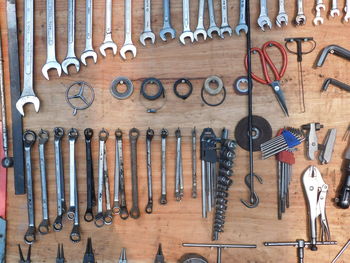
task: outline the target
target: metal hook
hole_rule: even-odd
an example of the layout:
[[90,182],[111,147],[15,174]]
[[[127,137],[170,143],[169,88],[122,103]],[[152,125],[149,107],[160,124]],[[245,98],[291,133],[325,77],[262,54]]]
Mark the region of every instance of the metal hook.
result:
[[259,176],[255,174],[248,174],[245,178],[245,184],[246,184],[250,191],[250,199],[248,202],[242,199],[241,200],[242,203],[248,208],[254,208],[258,206],[259,202],[259,198],[257,194],[254,190],[254,177],[256,177],[259,183],[262,184],[263,184],[263,179]]

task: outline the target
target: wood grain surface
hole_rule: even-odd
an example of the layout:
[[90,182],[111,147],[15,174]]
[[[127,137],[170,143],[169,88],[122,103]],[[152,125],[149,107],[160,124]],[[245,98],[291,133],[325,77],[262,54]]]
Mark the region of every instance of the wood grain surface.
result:
[[[97,65],[88,60],[88,67],[82,66],[79,74],[71,67],[71,74],[58,78],[55,72],[50,72],[51,81],[47,81],[40,73],[46,59],[46,21],[45,0],[35,0],[35,90],[41,101],[40,113],[35,113],[32,104],[25,107],[24,127],[38,132],[42,128],[52,132],[54,127],[61,126],[67,130],[72,127],[79,129],[80,135],[77,144],[77,156],[80,214],[85,211],[86,201],[84,128],[90,127],[95,131],[93,149],[95,180],[97,179],[98,131],[104,127],[110,132],[111,136],[107,143],[108,160],[111,188],[113,190],[114,164],[114,129],[121,128],[126,138],[129,128],[136,127],[143,132],[138,144],[139,198],[142,214],[140,219],[123,221],[116,216],[112,225],[99,229],[81,219],[82,242],[73,245],[68,239],[73,223],[65,219],[63,232],[51,232],[45,236],[38,235],[32,250],[32,262],[54,262],[58,242],[64,243],[66,262],[81,262],[88,237],[92,237],[96,260],[100,262],[116,262],[122,247],[126,247],[129,262],[153,262],[158,243],[162,243],[167,262],[175,262],[186,252],[197,252],[208,258],[209,262],[216,262],[216,250],[182,248],[182,242],[211,242],[212,218],[201,219],[201,199],[191,199],[191,130],[195,125],[198,131],[206,127],[213,127],[218,134],[223,127],[229,128],[231,138],[238,120],[247,115],[247,97],[234,94],[232,85],[237,76],[244,75],[245,37],[232,36],[222,39],[216,38],[182,46],[177,39],[166,42],[160,41],[159,32],[162,26],[162,0],[152,0],[152,27],[157,36],[156,44],[143,47],[138,40],[143,28],[143,0],[133,0],[133,39],[138,51],[137,58],[123,61],[119,55],[113,56],[109,51],[105,59],[99,53]],[[254,113],[264,117],[271,123],[274,133],[285,125],[298,126],[311,122],[321,122],[326,127],[319,132],[319,142],[323,140],[328,128],[337,128],[338,134],[333,158],[330,164],[323,166],[305,159],[303,145],[297,152],[290,189],[290,207],[281,220],[277,220],[276,162],[273,158],[264,161],[260,160],[260,153],[255,154],[255,172],[264,179],[263,185],[256,183],[256,190],[260,198],[260,205],[254,209],[247,209],[239,200],[248,198],[248,192],[243,180],[248,171],[248,152],[238,148],[234,171],[234,184],[230,191],[229,204],[224,233],[220,237],[220,243],[240,243],[257,244],[258,249],[228,249],[223,252],[223,262],[245,262],[254,263],[282,262],[291,263],[296,262],[296,249],[289,247],[268,248],[263,246],[263,241],[292,241],[300,238],[308,239],[307,212],[301,184],[301,173],[311,164],[318,165],[329,188],[327,199],[327,215],[333,240],[339,241],[337,246],[320,246],[317,252],[305,251],[305,261],[311,263],[330,262],[349,238],[350,211],[336,208],[333,201],[341,176],[340,168],[344,150],[348,144],[341,139],[348,125],[349,94],[334,87],[322,94],[320,90],[324,77],[333,77],[350,84],[350,76],[347,69],[349,61],[330,55],[322,68],[314,69],[313,65],[319,51],[326,45],[335,44],[349,48],[349,25],[341,23],[341,18],[325,18],[324,25],[316,27],[312,25],[314,1],[307,1],[305,8],[308,23],[302,27],[296,27],[289,23],[287,27],[280,29],[275,26],[275,18],[278,12],[278,1],[268,1],[270,16],[273,22],[273,29],[263,33],[255,24],[259,13],[259,1],[255,0],[251,4],[252,36],[253,46],[260,46],[268,40],[273,40],[283,43],[285,37],[313,36],[318,44],[314,53],[303,56],[303,69],[305,85],[306,113],[300,112],[296,56],[289,54],[288,69],[282,81],[290,114],[289,118],[284,117],[270,87],[254,83]],[[169,203],[164,207],[155,202],[153,214],[148,215],[143,212],[147,202],[145,132],[148,127],[155,129],[157,135],[153,143],[153,181],[155,201],[160,197],[160,130],[164,127],[170,130],[167,158]],[[26,196],[14,196],[13,171],[9,168],[8,183],[7,215],[8,225],[7,262],[18,262],[17,243],[23,244],[23,236],[27,228]],[[142,80],[148,77],[156,77],[162,80],[166,90],[166,106],[156,114],[147,114],[139,99],[139,91]],[[76,80],[84,80],[94,87],[96,98],[92,106],[74,116],[65,101],[65,89]],[[221,106],[214,108],[206,106],[201,102],[200,92],[204,79],[211,75],[218,75],[223,79],[227,92],[227,98]],[[174,195],[175,149],[174,131],[179,126],[183,135],[183,160],[185,184],[184,200],[176,203]],[[56,1],[56,35],[57,57],[60,62],[65,58],[67,43],[67,1]],[[52,223],[56,216],[56,204],[53,141],[52,135],[47,148],[47,165],[50,219]],[[126,76],[134,82],[135,91],[131,98],[124,101],[117,100],[110,94],[110,84],[117,76]],[[94,0],[93,43],[96,52],[103,40],[105,0]],[[6,95],[8,119],[10,115],[10,103],[6,16],[6,1],[0,1],[0,20],[4,46]],[[79,57],[85,46],[85,0],[76,0],[76,53]],[[124,39],[124,1],[120,0],[113,3],[113,37],[120,50]],[[35,196],[36,226],[41,220],[40,177],[38,163],[38,148],[36,143],[33,150],[33,166]],[[194,85],[193,95],[184,101],[173,95],[172,86],[177,78],[188,77]],[[127,201],[129,209],[131,205],[130,147],[128,140],[124,139]],[[179,36],[182,30],[182,1],[172,0],[172,22]],[[17,1],[21,66],[23,61],[23,1]],[[229,20],[232,27],[237,24],[239,16],[239,0],[229,2]],[[63,147],[67,199],[69,181],[68,142],[65,137]],[[191,29],[196,29],[198,1],[191,0]],[[285,1],[290,20],[294,18],[296,10],[295,1]],[[215,0],[216,22],[220,24],[220,1]],[[253,71],[261,73],[258,60],[254,57]],[[349,250],[338,262],[350,262]],[[271,55],[279,64],[277,55]]]

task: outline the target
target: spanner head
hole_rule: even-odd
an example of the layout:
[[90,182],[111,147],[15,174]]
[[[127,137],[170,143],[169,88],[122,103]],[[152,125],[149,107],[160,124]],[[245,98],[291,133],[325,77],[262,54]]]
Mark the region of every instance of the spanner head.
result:
[[304,15],[299,15],[297,16],[296,16],[295,20],[295,24],[298,26],[305,25],[306,23],[306,16]]
[[79,60],[75,57],[67,57],[62,63],[62,68],[65,74],[69,75],[68,68],[70,65],[74,65],[76,69],[76,72],[79,72],[80,68],[80,64]]
[[193,44],[194,39],[194,35],[192,31],[191,33],[190,31],[188,32],[183,32],[180,36],[180,41],[184,46],[186,43],[185,39],[187,38],[191,38],[190,39]]
[[315,17],[313,20],[313,22],[315,26],[320,25],[322,25],[324,23],[324,19],[321,17]]
[[24,97],[19,97],[21,98],[17,101],[16,106],[17,110],[19,111],[22,116],[24,116],[24,112],[23,107],[25,104],[30,103],[34,104],[35,111],[38,112],[40,107],[40,101],[38,97],[34,96],[22,96]]
[[232,36],[232,32],[233,32],[230,26],[224,26],[226,27],[221,27],[220,30],[220,34],[221,38],[224,38],[225,36],[225,34],[227,34],[231,37]]
[[282,27],[282,25],[283,25],[287,26],[288,22],[288,15],[286,13],[282,13],[282,14],[277,15],[276,20],[276,24],[278,27]]
[[149,39],[150,39],[152,44],[156,43],[155,42],[155,34],[152,32],[143,32],[140,36],[140,41],[144,47],[145,45],[146,47],[146,40]]
[[86,59],[91,57],[96,65],[97,59],[97,53],[93,50],[85,50],[81,55],[81,62],[86,66],[87,66]]
[[272,28],[272,24],[269,18],[269,17],[268,17],[263,16],[259,17],[257,21],[259,26],[263,32],[264,30],[265,32],[265,26],[266,26],[270,29]]
[[176,31],[172,28],[170,27],[166,27],[168,28],[163,28],[160,32],[159,34],[161,39],[164,41],[167,41],[167,35],[169,34],[171,37],[171,39],[175,39],[176,35]]
[[135,58],[137,53],[137,51],[136,47],[132,44],[128,44],[126,45],[125,45],[121,48],[120,53],[121,57],[125,60],[126,60],[126,54],[127,52],[131,52],[133,56],[133,58]]
[[110,42],[106,42],[102,43],[99,49],[100,49],[100,54],[101,52],[102,56],[106,57],[106,51],[104,50],[108,49],[112,49],[113,53],[113,55],[116,55],[117,53],[117,46],[114,42],[108,41]]
[[244,31],[246,35],[248,32],[248,26],[245,24],[240,24],[236,26],[235,31],[238,36],[240,36],[240,32],[243,31]]
[[60,64],[56,61],[51,61],[49,62],[48,62],[43,66],[42,71],[43,76],[48,80],[49,80],[49,76],[48,74],[49,70],[54,69],[58,70],[57,71],[58,76],[60,77],[62,72],[62,69]]
[[194,39],[197,41],[199,41],[199,35],[202,35],[203,36],[203,40],[206,40],[207,36],[207,33],[205,29],[203,28],[197,28],[194,32]]
[[215,33],[219,36],[221,37],[220,35],[220,31],[219,27],[215,26],[211,26],[213,27],[209,27],[207,31],[207,33],[210,38],[213,38],[213,34]]
[[330,16],[334,18],[336,16],[340,16],[340,10],[338,9],[331,9],[330,12]]

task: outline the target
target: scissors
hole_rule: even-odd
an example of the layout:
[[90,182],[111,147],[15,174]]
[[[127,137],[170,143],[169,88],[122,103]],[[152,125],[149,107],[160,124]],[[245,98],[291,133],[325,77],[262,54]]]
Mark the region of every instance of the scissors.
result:
[[[252,53],[258,53],[260,57],[263,73],[264,78],[259,77],[253,73],[251,74],[253,79],[262,84],[269,85],[271,86],[282,109],[285,115],[289,116],[284,95],[280,85],[280,81],[285,73],[287,66],[288,60],[287,53],[284,47],[279,43],[275,41],[268,41],[263,45],[261,49],[259,48],[251,48]],[[279,72],[267,52],[267,49],[273,46],[277,48],[280,52],[282,56],[282,66]],[[268,67],[271,69],[274,76],[274,80],[270,78],[268,71]],[[246,70],[248,67],[247,56],[246,55],[245,64]]]

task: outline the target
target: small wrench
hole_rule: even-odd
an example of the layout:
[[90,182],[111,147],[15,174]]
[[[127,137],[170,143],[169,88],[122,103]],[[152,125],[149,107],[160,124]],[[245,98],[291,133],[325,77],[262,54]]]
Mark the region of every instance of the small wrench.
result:
[[218,26],[216,25],[215,16],[213,0],[208,0],[209,18],[209,27],[207,31],[208,36],[211,38],[213,38],[213,33],[215,33],[220,36],[220,30]]
[[278,27],[282,27],[282,25],[287,25],[288,23],[288,16],[285,10],[285,0],[279,0],[279,12],[276,18],[276,24]]
[[345,22],[349,22],[350,16],[350,0],[346,0],[344,11],[345,11],[345,15],[343,19]]
[[167,194],[166,175],[166,142],[168,134],[169,134],[167,129],[163,128],[161,132],[161,191],[160,204],[163,205],[167,204]]
[[30,130],[26,130],[23,135],[24,148],[25,154],[25,165],[26,169],[27,187],[27,198],[28,220],[28,227],[27,231],[24,236],[24,241],[28,244],[32,244],[36,239],[35,232],[36,234],[35,221],[35,216],[34,211],[35,213],[34,203],[33,180],[32,174],[31,155],[31,151],[32,147],[36,140],[36,134]]
[[295,19],[295,22],[297,26],[305,25],[306,23],[306,17],[304,13],[304,7],[303,0],[297,0],[297,15]]
[[248,27],[246,23],[246,1],[244,0],[240,0],[240,11],[239,22],[235,29],[236,34],[239,36],[241,31],[244,31],[246,35],[248,32]]
[[81,62],[86,66],[87,66],[86,59],[90,57],[93,58],[94,63],[98,62],[97,61],[97,53],[94,51],[92,42],[93,30],[92,32],[93,8],[93,4],[92,0],[86,0],[86,28],[85,45],[85,49],[81,55]]
[[68,34],[67,38],[68,42],[67,47],[67,53],[66,57],[62,63],[62,68],[65,74],[69,75],[68,68],[70,65],[74,65],[76,69],[76,72],[79,72],[80,68],[80,64],[75,54],[75,0],[68,0]]
[[184,45],[186,44],[185,39],[189,37],[192,43],[194,40],[194,35],[190,28],[190,4],[189,0],[183,0],[183,31],[181,35],[180,36],[180,42]]
[[146,133],[146,142],[147,162],[147,172],[148,192],[148,202],[145,211],[147,212],[145,213],[151,214],[153,209],[153,199],[152,180],[152,160],[151,155],[152,157],[151,150],[151,143],[154,136],[154,130],[153,130],[149,128],[148,129]]
[[313,21],[314,25],[316,25],[316,26],[324,23],[324,19],[321,16],[321,10],[325,10],[325,7],[326,9],[324,2],[323,4],[323,0],[316,0],[315,13],[316,13],[315,17]]
[[181,201],[184,193],[183,175],[182,158],[182,153],[181,140],[182,142],[181,132],[179,128],[175,131],[176,141],[177,141],[176,146],[176,162],[175,181],[175,195],[176,201]]
[[124,44],[120,51],[120,54],[123,59],[126,60],[126,54],[127,52],[131,52],[134,58],[136,57],[137,51],[136,47],[133,45],[132,38],[132,4],[131,0],[125,0],[125,20],[124,24],[125,28],[125,39]]
[[48,203],[47,182],[46,171],[45,150],[45,145],[48,141],[49,137],[49,135],[48,131],[42,130],[41,130],[38,135],[39,139],[39,157],[40,169],[41,187],[42,209],[42,215],[43,219],[42,220],[38,227],[38,230],[40,234],[47,234],[49,231],[50,225],[49,218]]
[[338,7],[338,0],[332,0],[332,6],[330,11],[330,15],[331,17],[340,16],[340,11]]
[[47,80],[49,80],[48,70],[52,69],[56,69],[59,77],[61,76],[62,70],[61,66],[57,61],[56,57],[55,38],[55,0],[47,0],[46,3],[46,14],[47,26],[46,24],[47,32],[47,57],[46,62],[42,69],[42,73]]
[[111,205],[110,198],[110,193],[109,180],[107,164],[107,160],[106,145],[104,147],[104,159],[103,164],[104,162],[103,169],[104,169],[103,174],[103,178],[105,190],[106,207],[106,211],[104,214],[104,223],[107,225],[113,224],[112,223],[113,218]]
[[[120,190],[120,173],[122,172],[121,169],[120,154],[119,147],[120,141],[122,134],[121,130],[117,130],[115,133],[116,138],[115,145],[115,167],[114,186],[114,197],[113,206],[112,210],[114,215],[116,215],[120,213],[119,195],[120,195],[119,188]],[[122,153],[122,149],[121,147],[121,151]]]
[[196,136],[196,129],[195,127],[192,131],[192,198],[197,198],[197,155]]
[[142,44],[142,45],[146,46],[146,39],[150,39],[152,44],[156,43],[155,42],[155,35],[152,30],[151,25],[151,0],[144,0],[144,29],[140,36],[140,41]]
[[199,39],[199,35],[202,35],[204,40],[206,40],[207,36],[207,33],[204,26],[204,18],[205,4],[205,0],[199,0],[198,15],[198,21],[196,29],[194,32],[194,38],[197,42]]
[[129,136],[131,151],[131,166],[132,186],[132,207],[130,211],[130,216],[134,219],[138,219],[140,216],[140,212],[138,204],[138,184],[137,163],[137,141],[140,133],[138,129],[134,128],[132,128],[129,132]]
[[167,34],[169,34],[173,40],[176,36],[176,32],[174,28],[172,27],[171,22],[171,21],[170,0],[163,0],[163,26],[159,34],[160,34],[160,38],[164,41],[167,41],[167,37],[166,39]]
[[257,22],[262,31],[265,31],[265,26],[266,26],[270,29],[272,28],[272,24],[269,17],[268,16],[267,0],[260,0],[260,14],[258,19]]
[[34,106],[36,112],[38,112],[40,107],[40,102],[39,98],[35,95],[33,87],[33,71],[34,59],[33,55],[34,51],[34,0],[24,0],[24,24],[26,25],[24,28],[24,74],[23,85],[24,87],[20,97],[17,102],[16,107],[20,114],[24,117],[24,111],[23,106],[28,103],[32,103]]
[[84,221],[89,222],[93,221],[94,216],[93,215],[93,206],[95,206],[96,200],[94,183],[93,170],[92,150],[91,149],[91,140],[93,136],[93,130],[89,128],[88,128],[84,130],[85,141],[86,147],[86,171],[87,193],[87,206],[86,211],[84,215]]
[[228,19],[228,6],[227,0],[221,0],[221,5],[222,21],[220,29],[220,34],[221,38],[224,38],[226,33],[230,36],[232,36],[232,30],[229,24]]
[[106,54],[106,49],[112,49],[113,53],[113,55],[116,55],[117,51],[117,46],[114,42],[112,38],[112,0],[106,0],[105,23],[105,33],[104,40],[99,49],[100,49],[100,52],[105,58]]

